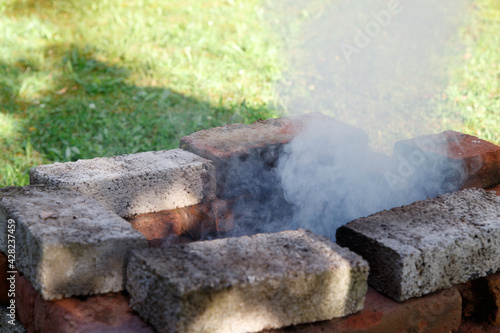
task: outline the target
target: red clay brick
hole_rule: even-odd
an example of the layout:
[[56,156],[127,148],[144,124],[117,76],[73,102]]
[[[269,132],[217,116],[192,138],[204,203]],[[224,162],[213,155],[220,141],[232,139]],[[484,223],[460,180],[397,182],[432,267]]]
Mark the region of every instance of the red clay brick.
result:
[[485,190],[495,194],[498,196],[500,196],[500,183],[499,185],[493,186],[486,189]]
[[16,296],[15,294],[16,306],[18,315],[18,319],[22,324],[28,333],[32,333],[36,332],[35,329],[34,317],[35,301],[38,295],[38,293],[27,279],[22,276],[18,276],[16,280]]
[[269,172],[275,165],[284,144],[289,143],[304,127],[312,119],[320,119],[324,123],[331,124],[332,132],[341,129],[350,135],[367,140],[366,134],[361,130],[340,122],[332,118],[318,113],[292,117],[288,117],[275,119],[261,120],[249,125],[243,124],[235,124],[203,130],[184,137],[180,139],[180,147],[207,159],[212,160],[216,167],[217,185],[217,194],[224,198],[233,198],[248,194],[245,190],[245,186],[250,181],[266,185],[273,185],[276,181],[274,173]]
[[500,326],[500,273],[496,273],[486,277],[488,288],[489,293],[493,300],[494,308],[489,318],[491,324],[495,326]]
[[28,332],[46,333],[105,332],[119,332],[130,333],[134,332],[153,333],[156,332],[141,320],[129,307],[127,298],[121,293],[111,293],[83,298],[70,298],[54,301],[45,301],[24,277],[18,277],[17,286],[18,291],[16,297],[20,320]]
[[[448,160],[450,165],[463,165],[463,174],[459,175],[461,188],[477,187],[484,188],[500,183],[500,147],[491,143],[473,136],[452,131],[445,131],[437,135],[430,135],[422,136],[412,139],[397,142],[395,146],[395,156],[399,154],[406,155],[419,150],[423,152],[427,155],[440,156]],[[418,156],[414,156],[414,161],[419,161]],[[420,164],[413,167],[420,167]]]
[[463,302],[463,312],[462,314],[464,318],[470,318],[474,321],[480,323],[489,323],[494,326],[500,326],[500,272],[472,280],[456,286],[462,296]]
[[485,322],[478,322],[472,319],[464,319],[461,324],[459,328],[456,332],[459,333],[500,333],[500,327],[496,327],[492,326]]
[[399,303],[369,288],[366,298],[364,309],[359,313],[343,318],[309,324],[300,325],[277,330],[265,331],[269,333],[300,332],[306,333],[325,332],[348,333],[369,333],[406,332],[410,333],[417,332],[448,333],[458,329],[461,321],[461,298],[459,292],[454,288],[447,289],[433,294]]
[[7,276],[8,266],[8,259],[6,255],[2,252],[0,250],[0,304],[7,305],[8,305],[9,301],[8,293],[9,287],[9,283],[7,279],[8,275]]
[[203,236],[231,230],[233,226],[233,219],[231,209],[231,202],[218,199],[210,203],[199,204],[191,206],[158,212],[147,213],[127,218],[133,227],[144,235],[148,240],[151,247],[160,247],[167,244],[172,244],[183,243],[201,239]]

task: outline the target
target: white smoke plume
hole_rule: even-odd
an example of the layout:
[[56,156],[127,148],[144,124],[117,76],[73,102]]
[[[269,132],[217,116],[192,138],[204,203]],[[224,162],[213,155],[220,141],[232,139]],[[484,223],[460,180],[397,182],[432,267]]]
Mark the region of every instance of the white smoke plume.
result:
[[[401,151],[393,158],[389,157],[394,142],[424,134],[438,133],[442,130],[435,101],[443,95],[452,61],[457,53],[458,30],[463,21],[470,1],[392,0],[353,0],[341,1],[285,1],[273,6],[277,13],[286,13],[276,20],[286,24],[283,33],[287,39],[288,69],[278,89],[281,100],[291,114],[322,112],[352,126],[336,126],[318,119],[311,121],[306,129],[283,149],[276,171],[281,180],[285,199],[292,206],[293,214],[289,227],[305,227],[334,239],[337,228],[353,219],[393,207],[434,196],[459,188],[464,177],[462,164],[454,164],[442,157],[446,152],[420,156],[414,153]],[[447,148],[436,140],[432,144]],[[290,24],[294,17],[301,21]]]

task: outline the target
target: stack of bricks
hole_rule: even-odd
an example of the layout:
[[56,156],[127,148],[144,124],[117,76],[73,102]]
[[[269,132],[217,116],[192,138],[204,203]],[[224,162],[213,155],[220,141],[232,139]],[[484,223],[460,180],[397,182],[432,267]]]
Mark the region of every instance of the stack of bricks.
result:
[[[434,169],[437,162],[451,165],[451,193],[355,220],[337,230],[337,244],[304,230],[211,240],[236,228],[239,222],[234,207],[249,202],[248,198],[263,195],[278,197],[280,206],[283,200],[273,169],[282,150],[308,123],[312,115],[274,119],[248,125],[236,124],[198,132],[181,139],[181,149],[136,154],[40,166],[31,171],[29,187],[0,189],[0,298],[1,309],[0,331],[17,332],[321,332],[500,332],[500,242],[500,190],[500,147],[471,136],[451,131],[398,142],[390,162],[377,173],[399,176],[401,160],[408,163],[421,173]],[[325,116],[319,116],[334,129],[345,125]],[[258,193],[248,192],[247,181],[259,181]]]

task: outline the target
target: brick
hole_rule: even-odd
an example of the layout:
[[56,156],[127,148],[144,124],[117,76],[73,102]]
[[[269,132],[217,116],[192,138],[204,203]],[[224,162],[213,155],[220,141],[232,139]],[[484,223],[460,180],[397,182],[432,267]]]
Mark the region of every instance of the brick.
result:
[[399,332],[411,333],[415,332],[442,333],[454,332],[461,325],[461,300],[460,295],[456,289],[452,288],[418,298],[414,298],[400,303],[396,302],[369,288],[366,296],[363,311],[343,318],[337,318],[332,320],[299,325],[276,330],[269,330],[262,333],[307,333],[324,332],[347,333],[376,333]]
[[8,275],[7,276],[8,266],[8,258],[4,253],[0,251],[0,305],[8,305],[9,303],[8,291],[9,289],[9,283],[7,279]]
[[[124,290],[124,267],[130,250],[147,247],[147,240],[127,222],[105,208],[95,200],[75,191],[53,187],[28,186],[26,187],[11,187],[0,189],[0,233],[6,235],[7,221],[12,218],[15,222],[16,252],[16,266],[33,284],[45,299],[55,299],[77,295],[84,295]],[[6,244],[2,241],[0,250],[5,251]]]
[[18,319],[24,327],[28,333],[35,333],[35,302],[37,297],[40,297],[37,291],[25,277],[21,276],[17,276],[16,281],[16,292],[15,296],[16,306],[18,314]]
[[[363,131],[318,113],[294,117],[289,117],[259,121],[252,124],[235,124],[203,130],[180,139],[180,147],[214,162],[217,170],[217,194],[224,198],[234,198],[244,195],[250,194],[254,195],[253,191],[267,192],[271,187],[279,183],[276,174],[272,171],[282,151],[283,146],[291,141],[312,119],[329,125],[332,131],[337,131],[341,129],[348,135],[357,139],[361,138],[367,143],[368,139]],[[254,196],[260,196],[264,193],[259,193]]]
[[471,319],[464,319],[466,320],[462,320],[462,322],[460,326],[456,332],[459,333],[500,333],[500,327],[495,327],[490,325],[486,322],[476,322],[475,320]]
[[60,333],[93,332],[119,332],[130,333],[134,332],[145,333],[154,333],[153,329],[145,323],[130,309],[127,298],[121,293],[110,293],[82,298],[68,298],[55,301],[44,300],[26,278],[20,277],[17,282],[19,291],[18,304],[21,319],[28,329],[28,332],[47,333],[56,332]]
[[11,312],[6,306],[2,305],[0,305],[0,332],[13,333],[23,333],[27,331],[24,328],[21,323],[14,318],[13,320],[11,317]]
[[487,322],[495,326],[500,326],[500,272],[493,274],[466,282],[456,286],[462,295],[463,303],[463,314],[464,318],[471,318],[477,322]]
[[487,276],[486,279],[488,287],[488,291],[492,298],[494,303],[494,307],[489,319],[491,324],[495,326],[500,326],[500,273],[498,273]]
[[106,207],[122,217],[177,208],[196,204],[214,199],[215,191],[215,171],[212,163],[191,153],[178,149],[173,150],[155,151],[104,158],[98,158],[74,162],[60,163],[38,166],[30,171],[30,184],[49,184],[74,189],[99,201]]
[[372,287],[398,301],[420,296],[489,274],[500,269],[500,198],[481,189],[466,189],[434,198],[416,202],[410,205],[395,208],[352,221],[337,230],[337,241],[339,245],[344,246],[361,255],[370,265],[369,283]]
[[500,146],[491,143],[473,136],[452,131],[445,131],[436,135],[427,135],[397,142],[394,148],[394,159],[400,163],[406,163],[416,176],[416,179],[430,179],[436,186],[440,185],[444,191],[454,190],[473,187],[485,188],[500,183]]
[[480,277],[482,278],[475,279],[459,284],[455,286],[462,296],[462,315],[464,319],[471,318],[478,321],[488,321],[488,317],[495,311],[495,307],[494,302],[490,294],[489,294],[487,281],[485,277]]
[[359,256],[329,241],[325,237],[300,229],[300,230],[197,242],[160,249],[152,248],[134,252],[127,268],[127,289],[131,296],[131,306],[159,332],[251,332],[305,322],[329,319],[353,313],[362,309],[367,286],[368,265]]
[[230,231],[233,225],[231,213],[231,202],[220,200],[216,200],[209,203],[205,203],[164,211],[143,214],[127,218],[133,227],[144,235],[148,240],[150,246],[156,247],[199,240],[207,236],[214,236],[219,233]]
[[500,196],[500,183],[499,185],[493,186],[486,189],[486,191],[490,192],[498,196]]

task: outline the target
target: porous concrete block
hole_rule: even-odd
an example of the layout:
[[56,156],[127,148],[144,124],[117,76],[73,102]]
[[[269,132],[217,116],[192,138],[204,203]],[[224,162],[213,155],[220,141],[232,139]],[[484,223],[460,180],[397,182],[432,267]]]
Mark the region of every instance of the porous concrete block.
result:
[[489,274],[500,269],[500,198],[481,189],[466,189],[378,213],[352,221],[337,230],[337,243],[363,256],[370,264],[369,284],[381,292],[398,301],[420,296],[464,282],[468,280]]
[[370,287],[366,296],[364,309],[358,313],[345,317],[314,323],[304,324],[273,330],[269,330],[261,333],[323,333],[327,332],[342,333],[389,333],[393,332],[402,333],[417,333],[421,332],[432,333],[444,333],[455,332],[461,324],[461,299],[460,294],[455,288],[451,288],[421,297],[412,299],[399,303],[379,293]]
[[394,160],[401,164],[404,173],[413,173],[422,177],[419,181],[423,182],[425,178],[434,180],[435,186],[439,185],[446,191],[475,187],[484,188],[500,183],[500,146],[470,135],[448,130],[435,135],[426,135],[407,140],[403,140],[396,143],[394,149]]
[[324,320],[347,315],[361,310],[367,289],[368,265],[361,257],[309,231],[299,230],[196,242],[159,249],[153,248],[134,252],[127,268],[127,289],[131,296],[131,307],[135,310],[159,332],[216,332],[223,333],[252,332],[306,322]]
[[[104,207],[99,202],[76,191],[54,187],[29,186],[25,187],[11,187],[0,189],[0,234],[7,235],[9,219],[15,221],[16,258],[16,266],[30,281],[45,299],[49,300],[76,295],[86,295],[123,290],[125,267],[130,251],[147,247],[147,240],[126,221]],[[0,250],[5,253],[6,235],[0,245]]]
[[141,153],[104,158],[99,158],[38,166],[30,171],[30,184],[47,184],[74,189],[99,201],[106,207],[122,217],[177,208],[196,204],[214,199],[215,195],[215,171],[212,163],[196,155],[180,149],[153,151]]

